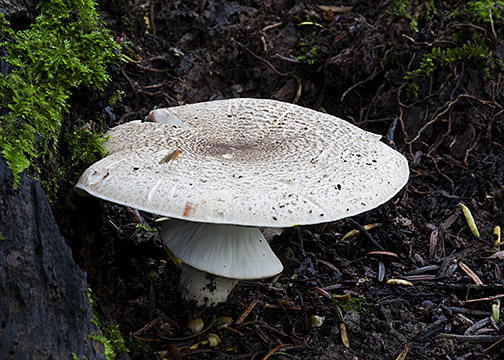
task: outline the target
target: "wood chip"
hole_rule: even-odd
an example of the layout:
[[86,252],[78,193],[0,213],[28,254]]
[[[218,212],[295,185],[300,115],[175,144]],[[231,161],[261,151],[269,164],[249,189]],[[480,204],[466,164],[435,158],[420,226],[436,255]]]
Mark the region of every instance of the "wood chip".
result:
[[343,13],[351,11],[353,8],[353,6],[345,6],[325,5],[317,5],[317,7],[321,10],[326,11],[330,11],[334,13]]

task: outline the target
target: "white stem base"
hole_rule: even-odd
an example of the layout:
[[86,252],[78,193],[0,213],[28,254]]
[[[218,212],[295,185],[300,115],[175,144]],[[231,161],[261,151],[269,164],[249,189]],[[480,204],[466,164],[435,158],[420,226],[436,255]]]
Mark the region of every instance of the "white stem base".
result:
[[231,292],[239,281],[239,280],[215,276],[199,270],[185,264],[181,264],[181,272],[179,290],[185,300],[195,300],[198,306],[212,306],[218,303],[225,302]]

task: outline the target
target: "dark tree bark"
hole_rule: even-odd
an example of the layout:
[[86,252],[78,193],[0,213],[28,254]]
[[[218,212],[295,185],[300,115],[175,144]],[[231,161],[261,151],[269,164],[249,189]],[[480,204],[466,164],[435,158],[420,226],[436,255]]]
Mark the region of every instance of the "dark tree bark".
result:
[[12,176],[4,159],[0,157],[0,359],[71,359],[74,353],[80,360],[84,356],[90,359],[105,359],[102,344],[89,338],[89,334],[98,332],[96,328],[90,321],[92,316],[87,295],[85,274],[74,263],[71,252],[60,233],[45,195],[38,182],[23,174],[17,190],[12,190]]
[[35,13],[35,8],[39,1],[37,0],[0,0],[0,12],[4,15],[7,20],[11,22],[11,25],[17,28],[23,27],[29,22],[30,16]]

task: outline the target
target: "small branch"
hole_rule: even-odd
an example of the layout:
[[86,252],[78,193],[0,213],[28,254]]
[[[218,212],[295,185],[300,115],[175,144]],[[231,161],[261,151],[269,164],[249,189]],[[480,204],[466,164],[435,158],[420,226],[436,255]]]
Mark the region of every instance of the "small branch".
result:
[[377,248],[382,251],[386,251],[385,250],[369,233],[363,226],[351,218],[346,218],[347,222],[348,222],[354,226],[364,235],[366,239],[370,242]]
[[292,102],[294,105],[298,102],[301,95],[302,89],[302,84],[301,80],[298,76],[293,73],[283,73],[279,71],[267,60],[257,55],[252,51],[248,48],[239,42],[231,38],[230,42],[240,47],[246,51],[255,58],[260,61],[264,63],[273,71],[278,75],[284,77],[291,76],[295,79],[298,86],[298,89],[296,93],[295,97]]
[[497,43],[497,35],[494,26],[493,18],[492,13],[492,9],[495,5],[495,0],[491,5],[488,10],[490,23],[491,28],[495,43],[496,41]]

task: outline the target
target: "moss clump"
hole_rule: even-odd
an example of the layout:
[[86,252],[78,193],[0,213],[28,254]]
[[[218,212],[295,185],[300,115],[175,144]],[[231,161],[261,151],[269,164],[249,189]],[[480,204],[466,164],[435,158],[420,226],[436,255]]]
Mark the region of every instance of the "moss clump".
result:
[[344,300],[346,301],[339,300],[333,295],[333,306],[338,307],[342,310],[346,312],[348,311],[352,311],[358,314],[365,310],[366,308],[375,306],[376,304],[367,300],[365,296],[357,298],[353,297]]
[[[483,0],[483,1],[461,2],[457,9],[445,16],[457,26],[447,26],[447,30],[439,38],[443,40],[444,45],[435,45],[427,52],[423,54],[419,64],[417,68],[408,72],[404,78],[410,82],[407,88],[407,100],[418,96],[421,82],[424,77],[432,76],[439,68],[448,66],[467,65],[482,72],[483,76],[489,79],[493,77],[492,73],[499,72],[504,66],[504,62],[493,54],[497,38],[494,23],[504,18],[504,1]],[[409,3],[409,0],[401,0],[400,3]]]
[[14,32],[7,21],[0,19],[0,45],[4,50],[3,60],[11,66],[10,74],[0,76],[0,143],[1,153],[6,160],[13,174],[15,188],[19,180],[19,174],[30,167],[37,170],[34,159],[52,159],[56,151],[63,114],[68,107],[67,102],[72,88],[81,85],[100,91],[109,80],[106,70],[108,65],[119,61],[119,46],[102,25],[95,10],[96,3],[92,0],[47,0],[40,3],[38,16],[33,24],[27,29]]
[[105,330],[98,320],[98,313],[99,313],[97,301],[90,288],[88,288],[88,296],[93,315],[91,322],[95,325],[100,329],[101,335],[90,335],[90,338],[96,341],[100,342],[104,345],[104,349],[105,355],[107,360],[112,360],[117,359],[119,354],[124,353],[128,353],[129,351],[125,344],[124,338],[122,336],[119,329],[119,325],[111,326],[113,325],[108,325]]
[[[433,14],[437,14],[437,10],[433,0],[430,0],[421,2],[410,0],[395,0],[392,4],[393,11],[407,19],[409,22],[410,29],[414,31],[414,32],[418,32],[418,22],[416,18],[418,14],[410,15],[408,8],[419,8],[423,6],[425,9],[425,14],[426,20],[429,20]],[[413,12],[416,13],[416,11]]]
[[[97,161],[106,155],[106,151],[102,146],[106,139],[101,131],[92,130],[91,122],[85,124],[81,121],[77,121],[77,125],[62,135],[60,141],[60,154],[63,153],[58,162],[58,167],[49,169],[50,174],[40,180],[42,188],[44,189],[48,198],[51,203],[56,199],[60,187],[61,179],[66,179],[73,186],[77,181],[83,168]],[[73,197],[75,192],[65,192],[66,204],[73,208]],[[94,124],[101,127],[101,122],[97,120]]]

